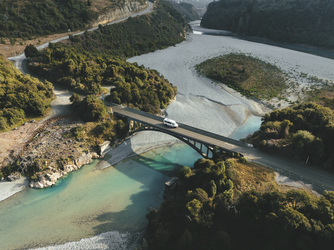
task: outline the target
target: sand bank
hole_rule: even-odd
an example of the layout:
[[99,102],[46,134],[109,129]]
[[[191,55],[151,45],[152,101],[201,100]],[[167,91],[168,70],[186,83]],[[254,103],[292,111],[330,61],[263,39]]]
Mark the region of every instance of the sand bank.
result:
[[23,177],[18,180],[12,182],[4,181],[6,180],[0,181],[0,201],[4,200],[16,193],[21,191],[28,186],[28,179]]

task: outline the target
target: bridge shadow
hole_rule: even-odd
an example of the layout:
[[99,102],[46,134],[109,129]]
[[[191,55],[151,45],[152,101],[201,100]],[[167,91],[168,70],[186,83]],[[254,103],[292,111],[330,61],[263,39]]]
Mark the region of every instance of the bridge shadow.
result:
[[[115,169],[133,180],[133,183],[140,183],[140,189],[129,195],[130,203],[123,210],[115,212],[111,211],[96,216],[94,220],[98,221],[98,225],[94,227],[94,233],[98,234],[109,231],[117,231],[123,233],[129,233],[132,240],[126,243],[131,245],[135,241],[136,235],[139,233],[144,231],[147,224],[145,217],[150,210],[158,208],[161,204],[163,200],[164,183],[178,172],[183,167],[177,158],[175,161],[168,159],[162,155],[153,153],[146,153],[142,155],[136,155],[115,165]],[[131,148],[131,142],[128,142],[127,146]],[[108,239],[102,237],[101,241],[108,240]],[[182,152],[177,153],[182,157]],[[198,158],[202,158],[201,157],[198,153]],[[127,244],[127,249],[129,249]]]

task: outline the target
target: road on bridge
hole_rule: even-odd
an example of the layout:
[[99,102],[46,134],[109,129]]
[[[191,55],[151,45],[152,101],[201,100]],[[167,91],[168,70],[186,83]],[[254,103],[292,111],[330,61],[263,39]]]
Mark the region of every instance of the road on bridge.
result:
[[161,129],[163,131],[169,130],[169,132],[189,138],[203,143],[217,146],[225,149],[243,154],[249,161],[255,162],[272,168],[276,171],[284,173],[284,175],[288,174],[291,178],[295,179],[302,180],[306,183],[312,183],[315,190],[334,190],[334,175],[322,170],[308,166],[301,162],[269,154],[252,147],[245,143],[229,138],[183,124],[179,124],[179,128],[171,128],[164,125],[162,117],[157,116],[123,106],[109,105],[111,107],[113,112]]

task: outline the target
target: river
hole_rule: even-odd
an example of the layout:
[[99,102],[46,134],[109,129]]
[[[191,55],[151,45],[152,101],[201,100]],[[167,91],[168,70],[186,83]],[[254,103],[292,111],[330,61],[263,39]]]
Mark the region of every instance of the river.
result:
[[115,166],[96,171],[95,167],[98,161],[86,166],[62,179],[53,187],[41,190],[35,189],[27,189],[0,203],[0,235],[1,249],[14,249],[31,248],[52,245],[78,240],[109,231],[114,232],[113,244],[128,248],[146,227],[146,215],[151,208],[156,208],[160,206],[165,182],[183,166],[190,166],[201,156],[190,147],[182,144],[176,144],[172,146],[155,149],[148,152],[123,161]]
[[[0,240],[2,249],[12,249],[31,248],[55,245],[54,249],[67,249],[71,248],[84,249],[129,249],[144,230],[146,223],[145,215],[153,208],[157,208],[161,204],[164,182],[176,171],[184,165],[191,166],[200,156],[191,148],[181,143],[171,146],[155,149],[123,161],[112,167],[97,171],[95,167],[98,162],[85,166],[78,171],[71,173],[60,181],[53,187],[43,190],[27,189],[0,203]],[[206,36],[191,34],[186,41],[173,47],[129,59],[129,61],[138,63],[157,70],[179,88],[176,100],[165,109],[168,116],[178,121],[223,135],[238,139],[257,129],[263,114],[269,110],[261,104],[245,98],[231,89],[221,87],[209,80],[197,75],[194,66],[208,58],[221,54],[233,52],[249,53],[262,59],[280,66],[286,72],[293,71],[295,75],[305,73],[334,81],[334,75],[330,69],[334,69],[333,60],[262,44],[239,40],[232,37]],[[71,242],[61,246],[57,245]],[[251,130],[244,129],[251,127]]]

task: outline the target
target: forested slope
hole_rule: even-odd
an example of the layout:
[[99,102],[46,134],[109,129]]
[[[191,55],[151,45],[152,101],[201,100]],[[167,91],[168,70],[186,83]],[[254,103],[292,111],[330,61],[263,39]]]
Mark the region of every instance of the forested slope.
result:
[[0,1],[0,37],[25,38],[29,38],[36,35],[45,35],[60,32],[64,32],[69,29],[73,30],[85,27],[87,23],[97,17],[97,12],[92,10],[90,7],[90,0],[85,1],[81,0],[37,0],[31,1],[14,0],[10,1]]
[[332,27],[334,26],[334,2],[331,0],[284,0],[280,1],[272,0],[261,1],[247,0],[219,0],[221,1],[209,3],[208,9],[201,21],[201,25],[208,28],[228,30],[240,35],[253,36],[267,38],[276,41],[310,45],[334,49],[334,31]]
[[27,117],[38,117],[44,115],[47,107],[51,102],[53,95],[53,87],[50,82],[41,83],[38,79],[29,76],[24,76],[21,72],[14,68],[13,64],[5,59],[0,54],[0,131],[7,129],[12,126],[24,122]]
[[28,66],[32,73],[83,94],[101,94],[101,85],[114,86],[109,99],[116,103],[121,103],[136,107],[155,114],[160,108],[164,108],[176,94],[176,89],[162,76],[158,72],[133,64],[127,63],[124,58],[145,53],[173,45],[184,40],[188,25],[179,13],[167,3],[163,1],[158,1],[156,10],[152,14],[129,19],[125,22],[108,26],[100,26],[98,30],[93,32],[87,32],[81,36],[72,36],[68,42],[51,45],[42,51],[31,56]]

